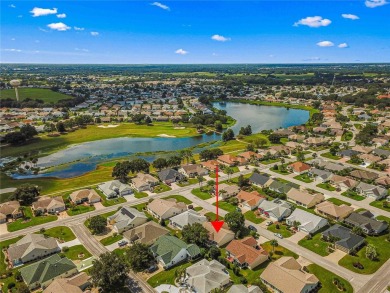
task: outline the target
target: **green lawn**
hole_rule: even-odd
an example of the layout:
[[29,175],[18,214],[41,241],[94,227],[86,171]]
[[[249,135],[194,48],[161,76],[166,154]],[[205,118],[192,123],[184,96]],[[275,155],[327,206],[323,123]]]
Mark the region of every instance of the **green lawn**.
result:
[[390,212],[390,204],[387,205],[387,208],[384,207],[383,204],[385,201],[386,200],[381,200],[377,201],[372,201],[370,204],[370,205],[381,209],[386,211]]
[[175,275],[177,270],[181,270],[186,268],[192,265],[192,263],[184,263],[184,264],[177,266],[174,267],[170,269],[162,271],[163,272],[158,273],[147,280],[147,281],[152,287],[156,287],[162,284],[168,284],[175,285]]
[[279,167],[276,171],[273,167],[272,170],[273,172],[283,175],[287,175],[291,173],[286,170],[280,170],[280,165]]
[[[120,197],[109,199],[104,195],[105,194],[98,189],[96,188],[94,189],[100,196],[102,201],[101,201],[103,206],[107,207],[115,205],[126,202],[126,199],[124,197]],[[109,165],[106,165],[106,167],[109,167]]]
[[[59,101],[59,100],[68,99],[73,99],[73,97],[68,95],[53,91],[49,89],[33,88],[19,88],[18,91],[20,100],[22,101],[28,98],[33,99],[37,99],[41,100],[46,103],[55,103]],[[12,89],[8,89],[6,90],[0,90],[0,99],[5,99],[9,98],[11,99],[15,99],[15,91]]]
[[353,133],[351,131],[347,131],[346,133],[342,135],[341,141],[348,141],[352,140],[353,136]]
[[[19,237],[4,241],[0,242],[0,275],[6,274],[6,270],[5,257],[2,251],[3,248],[7,247],[11,244],[15,243],[24,236],[19,236]],[[8,284],[13,283],[15,283],[17,287],[18,285],[13,274],[12,275],[8,277],[0,280],[0,283],[4,283],[3,288],[7,288]],[[13,269],[10,271],[14,274],[17,270],[18,269]],[[16,289],[12,291],[17,293]]]
[[[57,226],[59,227],[55,227],[45,230],[45,232],[43,234],[50,237],[56,238],[64,242],[67,242],[75,239],[76,238],[74,234],[71,230],[70,228],[63,226]],[[42,234],[40,231],[36,233]]]
[[168,199],[173,198],[177,200],[177,202],[182,202],[188,205],[193,203],[192,202],[192,201],[181,195],[172,195],[170,196],[162,198],[164,199]]
[[338,206],[342,205],[343,204],[349,206],[351,206],[351,203],[346,202],[342,200],[335,198],[330,198],[326,200],[330,202],[331,202]]
[[305,174],[298,175],[293,178],[296,179],[306,183],[310,183],[314,181],[307,173],[303,173]]
[[332,155],[332,154],[328,152],[326,153],[321,154],[321,156],[327,158],[335,160],[337,160],[341,159],[341,157],[336,155]]
[[259,162],[262,164],[267,165],[276,163],[280,161],[280,159],[269,159],[267,160],[263,160]]
[[148,197],[148,194],[144,192],[136,192],[138,191],[134,192],[135,199],[136,198],[138,199]]
[[11,232],[27,228],[29,227],[38,225],[50,222],[57,220],[59,218],[55,215],[41,216],[34,216],[32,210],[28,207],[24,210],[25,218],[28,220],[26,221],[22,218],[8,224],[7,227],[8,231]]
[[[107,213],[101,214],[99,215],[103,217],[106,219],[110,216],[116,213],[116,211],[112,211]],[[84,224],[89,230],[89,225],[90,219],[87,219],[84,223]]]
[[204,208],[200,207],[195,207],[194,210],[198,212],[202,210]]
[[346,192],[342,192],[341,195],[342,195],[349,198],[353,199],[357,201],[360,201],[366,198],[353,191],[344,191]]
[[201,199],[204,200],[210,199],[212,196],[207,192],[201,191],[200,188],[196,188],[192,190],[191,193]]
[[177,182],[176,184],[181,187],[198,183],[198,180],[195,178],[187,178],[187,181],[181,182],[183,183]]
[[316,186],[329,191],[334,191],[337,189],[328,183],[321,183],[317,185]]
[[[63,252],[66,257],[72,260],[82,260],[88,258],[92,256],[86,249],[83,245],[78,245],[70,247],[69,246],[69,250],[67,252]],[[78,256],[82,254],[84,254],[80,257]]]
[[73,216],[89,212],[96,210],[94,206],[85,205],[81,204],[82,205],[77,205],[71,208],[68,208],[67,211],[66,211],[69,216]]
[[[295,258],[296,260],[298,257],[298,255],[291,251],[287,249],[282,246],[278,245],[278,246],[274,248],[274,252],[272,256],[272,260],[276,260],[284,256],[290,256]],[[261,245],[266,251],[271,252],[273,251],[273,248],[270,241],[269,241],[262,244]]]
[[308,266],[307,265],[307,269],[318,278],[321,284],[321,289],[317,292],[321,293],[338,292],[340,292],[336,286],[333,283],[334,278],[336,278],[344,285],[345,291],[343,292],[352,293],[353,293],[353,289],[351,285],[348,281],[329,271],[316,264],[312,264]]
[[123,236],[120,234],[115,235],[117,236],[112,235],[108,237],[101,239],[100,242],[102,244],[105,246],[115,243],[123,239]]
[[274,233],[278,233],[282,235],[284,238],[288,238],[288,237],[292,236],[292,232],[290,232],[287,228],[289,227],[286,225],[282,225],[284,224],[279,223],[279,229],[276,228],[276,224],[275,223],[271,225],[266,229]]
[[255,211],[247,211],[244,215],[246,220],[250,221],[256,224],[258,224],[262,223],[265,219],[260,217],[257,217],[254,212]]
[[327,250],[329,243],[325,242],[326,241],[321,240],[321,233],[318,233],[314,235],[311,240],[307,240],[306,238],[301,239],[298,243],[299,245],[308,249],[322,256],[326,256],[330,254],[329,253]]
[[[366,247],[361,248],[357,254],[357,256],[346,255],[339,261],[339,265],[340,265],[352,271],[363,274],[371,274],[377,271],[390,257],[390,253],[389,244],[386,240],[387,235],[383,235],[381,236],[367,236],[366,239],[367,243],[375,246],[379,255],[378,260],[374,261],[369,260],[365,255]],[[364,267],[363,271],[354,267],[353,268],[353,263],[359,261]]]
[[153,192],[156,193],[160,193],[172,190],[171,187],[167,186],[169,185],[163,184],[162,183],[158,185],[153,188]]
[[147,203],[143,203],[136,205],[132,206],[132,208],[134,208],[138,210],[139,211],[143,211],[144,207],[145,209],[147,205]]
[[[216,214],[212,212],[208,212],[204,214],[206,217],[210,219],[210,221],[214,221],[216,218]],[[224,218],[224,216],[223,218],[220,214],[219,216],[219,220],[223,220]]]
[[[225,201],[219,201],[218,205],[220,206],[218,207],[228,212],[232,212],[237,210],[236,209],[237,207]],[[214,206],[216,206],[216,203],[213,203]]]

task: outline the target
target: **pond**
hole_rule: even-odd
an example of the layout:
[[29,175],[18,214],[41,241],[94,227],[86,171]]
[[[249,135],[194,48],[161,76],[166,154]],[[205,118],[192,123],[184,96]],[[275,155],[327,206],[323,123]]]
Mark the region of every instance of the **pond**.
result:
[[[163,151],[175,151],[185,148],[194,147],[200,144],[220,140],[220,134],[205,134],[193,137],[183,138],[166,138],[162,137],[150,138],[143,138],[127,137],[107,139],[72,145],[64,149],[50,155],[39,158],[37,165],[42,168],[51,168],[36,175],[27,175],[15,174],[11,176],[16,179],[42,177],[49,177],[68,178],[79,176],[95,169],[99,163],[117,158],[124,157],[128,158],[137,153],[143,153]],[[252,128],[253,133],[259,132],[265,130],[304,124],[309,118],[309,112],[304,110],[288,109],[281,107],[275,107],[254,105],[229,102],[223,105],[215,102],[214,107],[226,110],[228,115],[233,117],[237,122],[232,128],[235,134],[238,134],[240,128],[249,124]],[[149,161],[153,161],[155,156],[144,157]],[[201,149],[193,149],[194,154]]]

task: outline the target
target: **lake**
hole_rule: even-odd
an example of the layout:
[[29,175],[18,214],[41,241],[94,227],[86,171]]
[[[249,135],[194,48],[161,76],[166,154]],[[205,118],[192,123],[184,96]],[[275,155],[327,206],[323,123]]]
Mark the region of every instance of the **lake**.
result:
[[[98,163],[122,157],[130,157],[137,153],[142,153],[162,151],[174,151],[195,146],[204,143],[215,141],[220,141],[220,135],[214,134],[205,134],[193,137],[183,138],[164,138],[160,137],[152,138],[143,138],[127,137],[107,139],[72,145],[64,149],[52,154],[38,159],[37,166],[50,169],[36,175],[27,175],[15,174],[11,176],[16,179],[43,177],[49,177],[68,178],[79,176],[95,169]],[[292,109],[287,109],[282,107],[278,107],[255,105],[228,102],[225,106],[218,103],[214,103],[214,107],[226,110],[228,115],[236,119],[237,123],[232,128],[235,134],[238,134],[240,128],[244,126],[251,125],[253,133],[259,132],[263,130],[283,128],[306,123],[309,118],[309,112],[304,110]],[[154,161],[155,155],[144,157],[149,161]],[[202,148],[192,150],[195,153],[199,152]],[[212,146],[218,146],[217,142]]]

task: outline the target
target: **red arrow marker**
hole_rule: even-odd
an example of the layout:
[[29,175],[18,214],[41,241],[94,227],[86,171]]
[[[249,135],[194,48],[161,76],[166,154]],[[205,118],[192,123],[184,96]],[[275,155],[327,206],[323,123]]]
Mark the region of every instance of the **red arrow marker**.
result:
[[215,190],[216,198],[216,220],[212,222],[211,223],[216,231],[217,233],[220,230],[224,223],[224,221],[219,221],[219,215],[218,198],[219,194],[218,193],[218,165],[217,165],[215,170],[216,176],[216,186]]

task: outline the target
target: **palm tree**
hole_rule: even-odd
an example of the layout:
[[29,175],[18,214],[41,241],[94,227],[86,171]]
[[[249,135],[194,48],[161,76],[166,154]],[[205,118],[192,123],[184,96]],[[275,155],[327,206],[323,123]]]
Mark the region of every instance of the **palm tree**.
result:
[[270,243],[270,245],[271,245],[273,249],[272,250],[273,253],[275,248],[276,247],[278,246],[278,241],[276,239],[272,239]]
[[231,167],[227,167],[226,169],[225,167],[224,174],[225,172],[228,176],[228,182],[230,179],[230,175],[234,173],[234,171]]
[[197,178],[200,188],[202,187],[202,182],[205,180],[203,176],[202,175],[198,175]]

